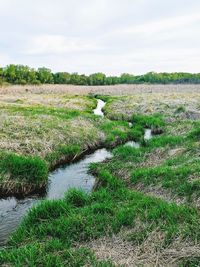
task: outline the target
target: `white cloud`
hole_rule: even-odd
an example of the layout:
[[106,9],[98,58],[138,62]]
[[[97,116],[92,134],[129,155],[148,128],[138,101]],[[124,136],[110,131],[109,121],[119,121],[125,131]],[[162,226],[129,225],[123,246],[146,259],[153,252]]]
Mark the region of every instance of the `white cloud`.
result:
[[95,41],[91,42],[88,42],[82,39],[78,38],[68,38],[64,36],[60,35],[41,35],[31,38],[31,39],[23,50],[25,54],[33,55],[46,54],[56,54],[84,52],[88,51],[92,52],[94,50],[98,50],[99,48],[97,44],[95,44]]
[[199,0],[170,0],[166,1],[152,0],[68,0],[37,0],[33,1],[27,0],[0,0],[1,13],[0,24],[3,25],[0,29],[1,38],[0,43],[0,64],[16,63],[25,64],[36,67],[45,65],[55,71],[65,70],[87,73],[102,71],[108,74],[118,74],[122,72],[141,73],[148,71],[185,71],[200,72],[200,4]]
[[200,23],[200,14],[196,13],[198,14],[193,14],[175,17],[165,19],[161,19],[157,21],[154,21],[149,23],[147,22],[143,24],[134,26],[128,27],[123,30],[123,33],[128,34],[147,34],[158,33],[164,31],[168,31],[185,27],[185,26],[190,25],[196,22],[196,23]]

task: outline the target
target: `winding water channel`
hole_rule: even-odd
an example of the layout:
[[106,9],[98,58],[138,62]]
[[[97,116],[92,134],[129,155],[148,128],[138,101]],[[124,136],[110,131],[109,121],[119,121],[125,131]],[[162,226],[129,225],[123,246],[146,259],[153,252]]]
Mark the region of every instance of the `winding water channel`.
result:
[[[74,163],[64,165],[58,168],[54,171],[49,174],[49,181],[45,195],[32,195],[31,197],[27,197],[23,199],[19,199],[12,197],[4,199],[0,199],[0,245],[4,245],[6,242],[9,236],[17,227],[28,210],[41,199],[55,199],[62,198],[65,192],[70,188],[81,188],[87,192],[91,191],[94,185],[95,181],[95,177],[87,172],[90,164],[90,163],[101,162],[107,159],[113,157],[110,151],[104,148],[98,149],[93,153],[86,156],[80,160]],[[105,105],[105,102],[101,100],[97,100],[97,108],[93,111],[95,115],[104,116],[102,109]],[[144,138],[147,140],[151,138],[151,130],[146,129]],[[139,147],[139,143],[131,141],[124,144],[134,147]]]

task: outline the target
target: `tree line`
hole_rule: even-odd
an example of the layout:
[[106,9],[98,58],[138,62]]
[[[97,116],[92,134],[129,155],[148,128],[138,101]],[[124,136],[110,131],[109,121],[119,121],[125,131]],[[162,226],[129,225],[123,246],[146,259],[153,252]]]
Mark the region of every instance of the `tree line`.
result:
[[119,76],[107,76],[103,73],[96,73],[89,75],[75,73],[61,72],[54,73],[49,69],[44,67],[36,69],[32,68],[28,66],[10,64],[3,68],[2,66],[0,69],[0,84],[19,84],[24,85],[29,84],[33,84],[37,85],[42,84],[62,84],[85,85],[104,85],[127,84],[140,84],[144,83],[155,84],[168,84],[172,83],[179,84],[179,83],[184,84],[191,83],[200,84],[200,73],[187,73],[183,72],[167,73],[163,73],[149,72],[143,75],[135,75],[124,73]]

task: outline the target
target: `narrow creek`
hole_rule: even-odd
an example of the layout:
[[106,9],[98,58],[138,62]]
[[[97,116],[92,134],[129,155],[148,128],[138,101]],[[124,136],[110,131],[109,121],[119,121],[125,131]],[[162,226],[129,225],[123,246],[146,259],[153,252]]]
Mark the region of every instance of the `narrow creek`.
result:
[[[54,171],[49,174],[49,181],[45,195],[34,195],[22,199],[18,199],[14,197],[0,199],[0,245],[4,245],[6,242],[9,236],[17,227],[28,210],[29,209],[40,200],[45,199],[55,199],[62,198],[65,192],[70,188],[81,188],[89,193],[91,191],[94,185],[95,181],[95,177],[87,172],[90,164],[91,163],[95,163],[104,161],[104,160],[112,157],[112,153],[108,150],[104,148],[97,150],[91,154],[87,155],[80,160],[74,163],[64,165],[58,168]],[[95,115],[104,116],[104,114],[102,110],[106,103],[98,98],[97,107],[93,111]],[[151,138],[151,130],[146,128],[144,138],[147,140]],[[140,144],[133,141],[129,141],[124,145],[127,145],[138,148]]]

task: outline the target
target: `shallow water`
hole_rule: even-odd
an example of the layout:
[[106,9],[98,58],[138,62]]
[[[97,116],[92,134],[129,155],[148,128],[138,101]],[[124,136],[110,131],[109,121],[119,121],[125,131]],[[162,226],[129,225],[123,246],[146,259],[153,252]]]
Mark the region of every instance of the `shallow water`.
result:
[[97,100],[97,105],[96,109],[93,110],[94,114],[100,116],[102,116],[103,118],[104,114],[102,110],[106,103],[100,99]]
[[3,245],[6,241],[7,240],[9,235],[14,231],[29,208],[31,208],[36,201],[38,201],[38,198],[33,198],[35,197],[30,198],[26,198],[22,200],[19,200],[13,197],[12,198],[2,199],[0,201],[0,245]]
[[137,142],[133,141],[129,141],[124,145],[127,146],[134,147],[135,148],[139,148],[140,146],[141,145]]
[[87,192],[91,191],[94,185],[95,181],[95,177],[92,175],[88,173],[88,170],[90,163],[95,163],[104,161],[104,160],[112,157],[112,156],[111,152],[110,152],[104,148],[103,149],[99,149],[97,150],[93,153],[86,156],[81,160],[75,163],[61,167],[54,171],[50,174],[49,179],[50,180],[49,185],[46,196],[47,199],[53,199],[62,198],[67,189],[75,187],[80,188]]
[[146,129],[145,132],[144,136],[144,140],[148,141],[149,140],[152,138],[152,133],[151,129]]

